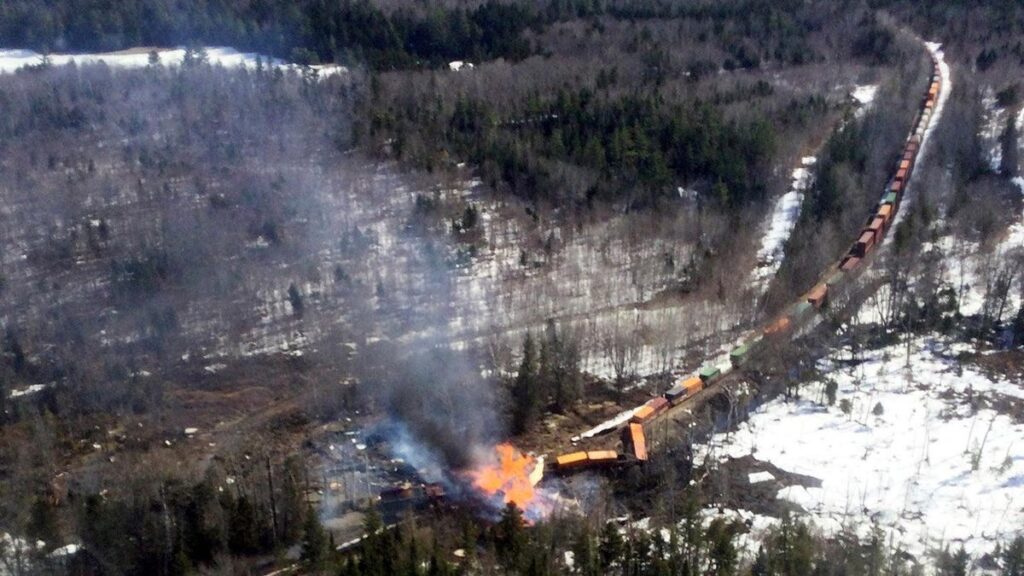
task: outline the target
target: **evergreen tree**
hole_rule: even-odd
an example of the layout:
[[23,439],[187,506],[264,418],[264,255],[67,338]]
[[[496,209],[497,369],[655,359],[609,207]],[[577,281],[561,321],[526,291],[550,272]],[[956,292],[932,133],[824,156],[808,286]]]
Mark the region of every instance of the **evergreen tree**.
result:
[[495,529],[495,537],[496,551],[507,568],[514,569],[522,558],[526,543],[523,518],[521,510],[513,503],[509,502],[502,511],[501,518]]
[[364,515],[364,539],[362,545],[362,552],[357,572],[362,576],[392,576],[393,551],[391,537],[384,529],[380,516],[376,508],[372,507]]
[[623,539],[617,528],[613,522],[606,522],[602,530],[598,552],[601,568],[606,571],[622,559],[624,544]]
[[1024,536],[1017,536],[1005,550],[1002,555],[1002,576],[1024,576]]
[[311,506],[307,506],[306,515],[306,519],[303,526],[303,533],[301,557],[302,561],[306,564],[313,567],[320,566],[325,559],[327,554],[327,537],[325,532],[316,513]]
[[962,545],[959,550],[952,554],[946,549],[939,553],[936,564],[936,576],[966,576],[968,571],[969,557]]
[[294,315],[301,316],[304,309],[304,303],[300,292],[294,282],[290,284],[287,292],[288,298],[293,311]]
[[229,531],[228,539],[230,548],[233,553],[241,555],[254,553],[258,551],[260,530],[257,519],[255,509],[246,496],[241,496],[234,503],[234,507],[230,514]]
[[572,547],[574,562],[574,567],[577,573],[583,576],[598,576],[601,572],[599,565],[599,560],[593,536],[589,522],[584,521],[577,533]]
[[733,539],[736,528],[721,518],[717,518],[712,521],[707,530],[706,538],[708,543],[708,554],[713,574],[719,576],[732,576],[736,571],[738,561],[737,552]]
[[225,548],[225,529],[222,516],[218,514],[221,510],[216,501],[215,490],[210,477],[192,487],[191,496],[185,508],[185,520],[183,528],[184,552],[197,563],[211,563],[216,555]]
[[523,357],[512,389],[513,411],[512,418],[513,430],[514,434],[523,434],[531,428],[539,416],[541,405],[540,393],[538,389],[538,370],[536,356],[536,348],[531,334],[527,332],[523,345]]
[[772,574],[769,557],[763,545],[759,546],[759,548],[753,564],[751,568],[751,576],[769,576]]
[[57,513],[51,501],[44,497],[37,497],[32,501],[26,533],[31,539],[45,542],[48,551],[62,544]]

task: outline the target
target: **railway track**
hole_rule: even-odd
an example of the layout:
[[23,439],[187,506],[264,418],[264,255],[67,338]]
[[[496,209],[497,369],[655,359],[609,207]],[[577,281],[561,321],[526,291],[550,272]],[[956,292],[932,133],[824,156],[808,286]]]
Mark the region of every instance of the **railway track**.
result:
[[[826,269],[815,284],[781,314],[763,326],[748,333],[731,352],[728,365],[708,364],[695,374],[681,380],[667,392],[633,409],[630,419],[601,433],[590,451],[579,450],[556,457],[552,468],[560,473],[646,461],[651,449],[659,447],[667,434],[651,432],[667,430],[670,423],[687,424],[697,410],[712,398],[728,390],[728,386],[742,380],[744,368],[784,346],[822,327],[822,320],[827,312],[836,320],[851,315],[883,283],[883,279],[865,273],[884,246],[889,232],[899,220],[913,174],[942,101],[948,93],[949,75],[936,44],[925,44],[933,62],[928,88],[922,99],[911,131],[906,138],[893,172],[872,214],[847,252],[835,263]],[[623,452],[615,451],[620,435],[622,440]]]

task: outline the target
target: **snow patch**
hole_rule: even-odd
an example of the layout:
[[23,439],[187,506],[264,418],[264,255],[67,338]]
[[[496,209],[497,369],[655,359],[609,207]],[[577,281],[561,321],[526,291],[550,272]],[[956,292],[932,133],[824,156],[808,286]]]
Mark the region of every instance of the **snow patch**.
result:
[[800,214],[805,192],[810,185],[812,176],[809,167],[816,163],[816,158],[812,156],[801,158],[801,165],[792,171],[792,183],[788,192],[777,200],[767,221],[765,234],[757,254],[758,265],[753,274],[755,284],[762,285],[772,278],[778,270],[784,257],[784,246],[795,226]]
[[801,506],[820,529],[833,534],[849,526],[866,536],[873,522],[892,533],[893,540],[920,558],[931,549],[962,545],[975,558],[991,551],[996,542],[1012,539],[1024,522],[1021,490],[1024,480],[1024,426],[987,406],[1000,397],[1024,398],[1024,390],[1018,382],[993,379],[972,366],[961,364],[953,355],[957,348],[932,338],[911,341],[909,357],[904,343],[866,353],[861,364],[854,366],[823,360],[818,367],[838,384],[836,406],[825,406],[824,382],[807,385],[802,399],[788,403],[780,398],[762,405],[734,432],[715,435],[709,443],[696,447],[696,458],[713,466],[716,461],[750,455],[788,471],[821,479],[821,487],[788,486],[780,490],[777,496]]
[[[102,62],[111,67],[128,69],[135,68],[143,68],[150,65],[150,53],[155,52],[161,65],[179,66],[185,61],[186,49],[182,47],[170,49],[156,49],[138,48],[106,53],[56,54],[44,55],[31,50],[17,49],[0,50],[0,73],[12,73],[25,67],[41,65],[46,61],[55,66],[63,66],[71,63],[84,64],[97,64]],[[291,64],[279,59],[254,53],[244,53],[230,47],[206,47],[204,49],[208,61],[212,64],[232,68],[255,69],[260,65],[287,70],[302,70],[307,68],[315,71],[322,76],[326,76],[346,73],[348,69],[337,65],[318,65],[307,67]]]
[[878,85],[859,85],[851,92],[851,96],[857,104],[859,108],[854,112],[855,117],[860,118],[864,116],[872,107],[878,92]]

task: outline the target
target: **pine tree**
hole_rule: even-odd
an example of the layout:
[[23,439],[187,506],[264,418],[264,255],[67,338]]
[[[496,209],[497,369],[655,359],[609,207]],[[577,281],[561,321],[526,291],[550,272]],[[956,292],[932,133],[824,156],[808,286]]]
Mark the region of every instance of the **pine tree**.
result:
[[512,389],[513,411],[512,417],[514,434],[521,434],[529,430],[536,421],[539,416],[541,402],[538,387],[538,370],[536,358],[536,348],[531,335],[528,331],[524,339],[523,350],[523,357]]
[[763,545],[760,545],[755,560],[751,568],[751,576],[768,576],[772,573],[770,567],[770,560],[768,554],[767,554]]
[[947,548],[939,552],[936,564],[936,576],[966,576],[968,567],[969,557],[962,546],[956,553],[951,554]]
[[234,503],[234,508],[231,512],[229,526],[229,545],[232,552],[236,554],[250,554],[259,550],[259,528],[254,507],[245,496],[241,496]]
[[304,305],[301,293],[295,284],[296,283],[291,283],[287,292],[289,301],[295,316],[302,316]]
[[390,545],[391,541],[387,532],[383,530],[383,524],[376,508],[372,507],[364,514],[364,539],[362,545],[362,553],[357,572],[362,576],[391,576],[391,566],[393,551]]
[[327,538],[326,534],[319,520],[318,516],[311,506],[307,506],[306,515],[306,519],[303,526],[303,535],[301,557],[302,561],[307,565],[315,567],[321,565],[326,556]]
[[620,562],[623,554],[623,539],[617,528],[613,522],[606,522],[602,530],[599,547],[599,558],[601,568],[606,571],[615,563]]
[[735,574],[737,565],[737,551],[733,539],[735,528],[720,517],[712,521],[707,530],[706,538],[708,542],[708,554],[713,570],[712,574],[719,576],[730,576]]
[[44,497],[36,497],[32,502],[28,524],[26,528],[26,533],[31,539],[45,542],[46,549],[50,550],[58,546],[62,543],[56,510],[49,499]]
[[1024,536],[1017,536],[1002,554],[1002,576],[1024,576]]
[[524,522],[521,510],[514,503],[509,502],[503,510],[498,524],[495,528],[496,532],[495,539],[497,553],[507,568],[513,569],[522,558],[525,546]]

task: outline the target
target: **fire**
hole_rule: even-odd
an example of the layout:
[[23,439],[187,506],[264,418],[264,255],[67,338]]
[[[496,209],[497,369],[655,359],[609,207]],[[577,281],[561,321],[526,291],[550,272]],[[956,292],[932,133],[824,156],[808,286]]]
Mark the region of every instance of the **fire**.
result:
[[495,447],[494,460],[484,464],[469,472],[475,486],[487,495],[494,495],[501,493],[506,503],[513,503],[521,509],[526,510],[534,500],[536,494],[534,486],[540,479],[541,469],[537,460],[530,456],[523,454],[510,444],[500,444]]

